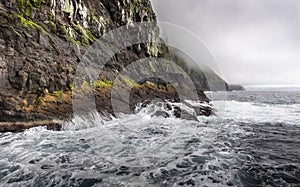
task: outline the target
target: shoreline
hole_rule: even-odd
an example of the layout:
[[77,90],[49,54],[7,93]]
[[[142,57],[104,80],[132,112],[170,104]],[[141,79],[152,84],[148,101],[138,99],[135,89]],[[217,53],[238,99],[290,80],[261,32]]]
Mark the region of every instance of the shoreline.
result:
[[48,130],[61,131],[62,127],[63,121],[59,120],[36,120],[38,121],[24,122],[0,122],[0,133],[13,132],[13,133],[25,131],[25,130],[36,127],[46,127]]
[[[0,126],[0,132],[20,132],[33,127],[44,126],[49,130],[54,130],[58,131],[62,129],[63,122],[71,119],[74,114],[72,105],[73,99],[71,90],[66,92],[61,92],[58,94],[46,94],[42,97],[35,96],[31,103],[26,101],[27,105],[22,107],[24,100],[20,99],[16,96],[13,96],[13,99],[8,99],[4,100],[5,104],[16,107],[22,110],[0,110]],[[169,100],[177,102],[180,101],[178,93],[174,87],[151,82],[147,82],[143,84],[137,84],[132,88],[128,104],[132,112],[134,111],[135,107],[138,103],[149,102],[154,99],[159,98],[163,100]],[[111,101],[111,94],[112,86],[105,86],[96,87],[95,94],[95,99],[97,111],[102,114],[109,114],[114,115],[114,113]],[[212,109],[208,107],[196,108],[199,115],[207,116],[212,115]],[[210,102],[203,91],[197,91],[199,101],[206,102]],[[84,95],[88,92],[93,91],[88,87],[83,87],[79,95]],[[88,112],[85,107],[84,103],[82,103],[81,109],[83,113]],[[126,98],[126,96],[121,92],[120,98]],[[177,116],[182,116],[179,112]],[[10,100],[15,101],[10,103],[9,102]],[[184,91],[190,92],[190,90],[186,90]]]

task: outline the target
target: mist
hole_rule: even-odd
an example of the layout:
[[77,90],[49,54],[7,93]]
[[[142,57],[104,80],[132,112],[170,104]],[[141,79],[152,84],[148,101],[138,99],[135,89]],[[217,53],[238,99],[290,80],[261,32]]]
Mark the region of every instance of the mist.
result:
[[151,0],[159,21],[167,22],[181,26],[197,35],[208,47],[216,58],[221,71],[219,73],[221,77],[231,84],[241,84],[245,86],[260,85],[300,85],[300,18],[300,1],[294,0],[255,0],[247,1],[233,0],[229,1],[219,0],[184,0]]

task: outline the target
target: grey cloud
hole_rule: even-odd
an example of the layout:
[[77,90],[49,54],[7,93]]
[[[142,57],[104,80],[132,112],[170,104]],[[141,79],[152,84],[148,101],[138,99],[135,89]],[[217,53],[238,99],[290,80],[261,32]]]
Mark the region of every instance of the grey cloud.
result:
[[246,85],[260,85],[264,84],[269,85],[292,85],[300,85],[300,1],[296,0],[200,0],[151,0],[160,21],[170,22],[184,27],[194,33],[205,42],[217,58],[222,71],[223,78],[229,82],[234,83],[240,83]]

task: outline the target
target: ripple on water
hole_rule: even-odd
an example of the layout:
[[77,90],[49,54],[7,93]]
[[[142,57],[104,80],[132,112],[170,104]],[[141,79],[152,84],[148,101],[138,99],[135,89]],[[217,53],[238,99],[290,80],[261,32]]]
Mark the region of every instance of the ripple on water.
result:
[[[300,184],[300,157],[300,149],[299,145],[300,127],[282,123],[250,123],[246,120],[239,121],[239,117],[226,120],[222,116],[206,117],[198,117],[199,121],[177,119],[151,116],[153,114],[139,114],[125,116],[109,121],[95,119],[89,128],[77,128],[59,132],[48,131],[43,128],[37,128],[16,134],[0,134],[0,184],[6,186],[91,186],[95,185],[104,186],[221,186],[261,186],[265,185],[278,186],[296,186]],[[80,124],[85,120],[76,119]]]

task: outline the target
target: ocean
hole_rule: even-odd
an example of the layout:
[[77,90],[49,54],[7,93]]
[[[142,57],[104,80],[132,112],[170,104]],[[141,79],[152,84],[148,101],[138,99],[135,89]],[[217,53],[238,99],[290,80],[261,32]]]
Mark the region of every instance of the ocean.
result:
[[[208,92],[207,94],[212,100],[211,104],[215,109],[215,115],[210,117],[196,116],[194,120],[179,119],[172,115],[167,118],[153,115],[156,111],[165,109],[164,103],[153,103],[144,108],[138,108],[136,114],[124,115],[110,120],[106,120],[96,113],[84,118],[78,116],[65,125],[64,131],[49,131],[42,127],[35,128],[19,133],[0,133],[0,186],[34,186],[38,187],[45,186],[152,186],[241,186],[249,187],[270,186],[282,186],[293,187],[300,186],[300,92],[252,92],[242,91],[240,92]],[[193,110],[186,110],[193,114]]]

